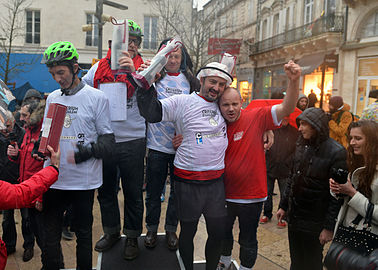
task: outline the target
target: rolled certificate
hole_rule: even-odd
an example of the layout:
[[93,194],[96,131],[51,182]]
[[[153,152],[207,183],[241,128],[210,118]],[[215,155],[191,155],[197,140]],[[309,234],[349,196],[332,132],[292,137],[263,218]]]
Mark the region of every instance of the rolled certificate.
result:
[[166,45],[163,45],[159,51],[154,57],[151,61],[151,65],[147,67],[147,68],[140,72],[133,72],[132,75],[136,84],[141,87],[146,89],[150,88],[154,80],[157,73],[161,71],[166,64],[168,60],[169,54],[177,50],[182,47],[182,43],[180,38],[176,37],[170,40]]

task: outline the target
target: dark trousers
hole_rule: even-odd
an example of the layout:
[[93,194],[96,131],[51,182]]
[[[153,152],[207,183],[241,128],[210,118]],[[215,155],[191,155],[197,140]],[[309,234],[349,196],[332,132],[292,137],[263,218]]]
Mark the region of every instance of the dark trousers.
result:
[[44,195],[44,202],[43,219],[45,227],[45,234],[46,240],[45,244],[46,248],[44,255],[44,261],[45,263],[44,270],[56,270],[64,268],[61,245],[60,245],[63,221],[63,214],[69,204],[72,203],[73,217],[73,225],[75,228],[75,233],[77,238],[76,243],[76,255],[77,269],[84,270],[92,270],[92,235],[93,213],[92,215],[94,196],[94,190],[59,190],[50,188]]
[[289,240],[290,253],[291,261],[291,265],[290,270],[304,270],[302,269],[311,270],[322,270],[323,268],[322,262],[323,256],[323,247],[320,243],[319,238],[319,234],[308,233],[300,231],[290,229],[290,224],[289,226],[288,234]]
[[225,203],[225,198],[223,176],[216,180],[206,184],[199,184],[183,182],[176,176],[175,187],[175,193],[176,197],[175,204],[180,222],[179,251],[186,270],[193,270],[193,257],[194,247],[193,240],[196,233],[199,219],[202,213],[205,219],[208,237],[205,248],[206,266],[206,270],[215,270],[219,261],[221,253],[221,246],[224,233],[224,223],[226,214]]
[[275,180],[277,179],[279,187],[280,193],[280,199],[281,201],[286,187],[287,179],[288,178],[278,179],[276,177],[272,177],[268,175],[267,179],[267,183],[268,195],[267,199],[264,203],[263,211],[263,215],[266,216],[270,219],[272,218],[273,214],[272,215],[273,207],[273,202],[272,198],[274,189]]
[[[3,234],[2,238],[6,245],[8,251],[16,248],[17,237],[17,233],[16,228],[14,217],[14,209],[8,210],[3,210],[3,220],[2,224]],[[29,208],[20,209],[22,223],[21,228],[24,241],[23,248],[26,249],[33,248],[35,239],[32,230],[31,222],[29,214]]]
[[146,147],[146,142],[144,138],[126,142],[116,143],[116,149],[112,159],[103,161],[103,184],[98,191],[98,198],[100,205],[102,224],[104,232],[110,234],[115,234],[120,232],[120,217],[117,194],[118,189],[117,167],[119,169],[124,197],[124,220],[123,233],[131,238],[135,238],[141,235],[144,208],[143,201],[143,190],[142,192],[144,173],[144,162]]
[[33,233],[35,237],[36,241],[38,245],[41,250],[41,255],[42,265],[44,265],[44,255],[43,255],[45,251],[45,233],[43,217],[43,213],[34,208],[28,208],[29,212],[31,227]]
[[243,204],[239,203],[227,202],[226,230],[225,236],[222,247],[223,245],[222,255],[227,256],[231,256],[233,245],[233,228],[236,217],[238,217],[239,225],[240,232],[239,233],[240,255],[239,256],[242,266],[250,268],[254,266],[257,256],[258,245],[257,236],[257,228],[259,223],[259,219],[262,209],[263,202]]
[[161,200],[160,198],[165,186],[166,179],[168,174],[168,167],[170,174],[170,194],[166,213],[165,226],[165,231],[176,232],[178,221],[174,204],[174,183],[173,166],[174,154],[168,154],[150,149],[148,153],[146,175],[147,182],[146,191],[146,223],[148,231],[158,232],[157,231],[160,219],[161,209]]

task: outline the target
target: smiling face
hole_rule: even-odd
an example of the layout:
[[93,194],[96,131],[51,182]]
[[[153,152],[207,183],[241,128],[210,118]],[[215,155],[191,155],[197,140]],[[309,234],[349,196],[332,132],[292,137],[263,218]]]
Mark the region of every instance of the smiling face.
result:
[[236,89],[232,88],[227,88],[223,94],[220,98],[219,105],[222,115],[228,122],[234,122],[239,119],[241,110],[242,102],[242,100],[239,94]]
[[300,125],[298,129],[301,133],[304,139],[309,140],[312,138],[316,136],[316,130],[307,122],[303,120],[300,120]]
[[182,51],[180,47],[177,51],[173,52],[169,55],[167,63],[165,66],[166,71],[171,73],[175,73],[179,71],[181,63],[182,57]]
[[225,89],[227,81],[225,79],[215,76],[209,76],[207,77],[202,77],[200,83],[201,81],[201,84],[200,95],[209,101],[215,101],[221,96]]
[[362,155],[362,157],[365,153],[366,141],[366,137],[362,131],[363,130],[359,127],[355,127],[350,130],[350,146],[352,147],[354,155]]

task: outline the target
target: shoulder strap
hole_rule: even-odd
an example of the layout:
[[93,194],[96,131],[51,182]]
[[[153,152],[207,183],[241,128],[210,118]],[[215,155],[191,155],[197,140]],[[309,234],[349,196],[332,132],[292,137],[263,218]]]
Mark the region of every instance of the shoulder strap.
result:
[[342,116],[344,112],[345,111],[341,110],[338,115],[337,120],[336,118],[336,123],[339,124]]

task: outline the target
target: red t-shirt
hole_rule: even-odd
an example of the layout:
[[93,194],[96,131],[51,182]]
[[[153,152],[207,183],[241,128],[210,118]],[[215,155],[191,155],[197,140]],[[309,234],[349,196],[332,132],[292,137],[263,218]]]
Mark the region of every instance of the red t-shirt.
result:
[[271,130],[279,127],[274,124],[271,111],[271,106],[266,107],[254,108],[248,111],[242,110],[240,117],[236,122],[228,123],[227,127],[228,143],[228,147],[226,151],[225,162],[225,183],[226,199],[254,199],[265,198],[267,195],[267,183],[265,157],[262,134],[267,130]]

